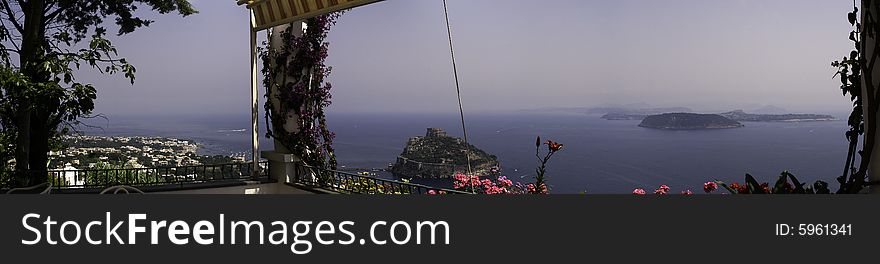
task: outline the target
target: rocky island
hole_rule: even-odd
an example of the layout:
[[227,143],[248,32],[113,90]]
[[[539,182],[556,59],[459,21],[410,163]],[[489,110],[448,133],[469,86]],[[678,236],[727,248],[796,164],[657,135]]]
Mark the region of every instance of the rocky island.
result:
[[679,113],[665,113],[667,114],[652,115],[645,117],[639,125],[641,127],[656,129],[679,130],[721,129],[734,128],[738,128],[744,125],[721,115],[713,114]]
[[592,108],[589,113],[604,113],[601,117],[602,119],[611,120],[643,120],[646,116],[650,115],[666,113],[674,113],[693,112],[690,108],[682,107],[649,108],[639,108],[617,107],[612,107],[608,108]]
[[466,143],[461,139],[449,136],[440,128],[428,128],[425,137],[414,137],[409,139],[405,148],[391,167],[391,172],[399,177],[432,178],[450,178],[457,173],[467,173],[468,163],[466,153],[470,153],[473,174],[480,176],[488,175],[500,166],[496,156],[488,154],[472,145]]

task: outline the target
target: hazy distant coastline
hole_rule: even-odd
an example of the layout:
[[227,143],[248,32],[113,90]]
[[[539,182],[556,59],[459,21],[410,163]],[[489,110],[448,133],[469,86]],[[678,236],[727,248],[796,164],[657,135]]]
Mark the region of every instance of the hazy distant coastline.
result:
[[[503,168],[503,174],[513,179],[529,179],[534,172],[534,137],[538,135],[564,143],[565,148],[551,166],[553,193],[578,193],[586,188],[592,193],[620,193],[632,191],[633,186],[650,186],[666,184],[675,189],[698,189],[697,184],[716,177],[722,180],[739,180],[746,171],[761,178],[776,175],[782,170],[789,170],[806,179],[820,179],[832,182],[839,172],[828,163],[844,163],[846,155],[846,141],[842,134],[847,128],[846,122],[840,120],[825,122],[763,122],[747,123],[745,128],[716,130],[709,133],[697,131],[669,131],[639,128],[636,121],[613,122],[601,119],[597,115],[575,114],[552,114],[532,112],[491,115],[485,114],[468,115],[468,133],[473,145],[496,155]],[[426,126],[447,127],[451,136],[461,137],[460,122],[456,114],[416,114],[328,113],[329,126],[337,135],[334,143],[340,164],[350,168],[386,168],[401,152],[410,136],[424,133]],[[250,133],[217,133],[217,131],[248,127],[250,119],[216,115],[207,116],[138,118],[112,117],[102,129],[85,129],[85,133],[107,136],[156,136],[186,139],[200,144],[199,155],[249,155]],[[416,183],[441,186],[449,182],[430,179],[412,179]],[[261,136],[261,150],[272,149],[271,140]],[[377,171],[379,177],[393,177],[390,172]]]

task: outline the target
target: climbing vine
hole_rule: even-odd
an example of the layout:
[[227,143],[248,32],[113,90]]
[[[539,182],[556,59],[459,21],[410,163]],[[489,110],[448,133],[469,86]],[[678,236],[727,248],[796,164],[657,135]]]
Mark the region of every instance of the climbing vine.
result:
[[[331,84],[325,81],[333,69],[324,63],[328,55],[329,43],[325,41],[330,28],[334,25],[341,13],[335,13],[309,19],[305,22],[307,26],[302,35],[293,34],[293,30],[299,30],[299,27],[290,27],[282,32],[272,32],[281,36],[282,44],[276,48],[269,46],[260,50],[260,57],[263,62],[263,84],[266,91],[265,116],[267,127],[266,137],[275,139],[293,153],[297,154],[305,164],[317,167],[335,169],[337,164],[332,144],[335,134],[328,129],[324,109],[331,104]],[[285,129],[286,122],[296,122],[295,127],[295,132]]]
[[[838,179],[840,186],[838,193],[859,193],[866,185],[873,184],[866,181],[867,172],[872,153],[877,131],[877,115],[880,105],[880,95],[873,78],[873,70],[878,59],[877,51],[880,51],[880,42],[874,40],[872,47],[873,52],[870,56],[866,55],[868,39],[875,39],[880,32],[873,11],[878,9],[872,5],[872,0],[863,0],[861,4],[863,8],[863,17],[859,19],[859,9],[855,0],[853,4],[853,11],[849,13],[847,17],[852,29],[849,35],[849,39],[854,45],[854,49],[840,60],[832,62],[832,66],[838,69],[835,78],[839,78],[843,95],[849,94],[853,105],[853,109],[848,119],[848,124],[850,128],[845,135],[849,143],[847,157],[843,173]],[[864,138],[862,150],[857,150],[860,137]],[[856,163],[856,154],[859,155],[859,164]],[[869,105],[871,109],[865,109],[865,105]]]

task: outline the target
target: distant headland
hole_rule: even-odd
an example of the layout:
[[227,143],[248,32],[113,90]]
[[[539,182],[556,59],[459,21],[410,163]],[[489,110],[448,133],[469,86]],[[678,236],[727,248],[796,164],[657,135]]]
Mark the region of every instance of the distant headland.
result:
[[[799,122],[822,121],[832,121],[837,119],[834,116],[822,114],[812,114],[788,113],[780,112],[785,110],[777,107],[767,106],[754,111],[759,113],[749,113],[743,110],[736,110],[717,114],[734,121],[741,122]],[[598,114],[602,114],[601,118],[608,120],[642,120],[648,116],[667,113],[694,113],[690,109],[682,107],[656,108],[637,108],[615,107],[607,108],[592,108],[586,113]],[[767,113],[772,110],[776,113]]]
[[[802,122],[825,121],[831,121],[836,120],[833,116],[820,114],[757,114],[747,113],[742,110],[737,110],[718,114],[732,120],[740,122]],[[602,119],[611,120],[642,120],[650,114],[624,113],[608,113],[601,116]]]
[[726,129],[744,127],[741,123],[730,119],[721,115],[715,114],[678,113],[665,113],[667,114],[651,115],[645,117],[639,125],[641,127],[656,129],[675,130],[690,130],[713,129]]
[[814,121],[832,121],[836,119],[831,115],[813,114],[753,114],[747,113],[742,110],[736,110],[730,112],[719,114],[733,120],[743,122],[791,122]]

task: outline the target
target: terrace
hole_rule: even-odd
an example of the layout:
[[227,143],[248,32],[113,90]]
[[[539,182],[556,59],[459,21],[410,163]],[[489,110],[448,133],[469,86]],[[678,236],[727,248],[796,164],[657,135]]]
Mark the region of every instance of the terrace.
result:
[[[267,30],[277,33],[289,30],[296,34],[301,34],[306,30],[300,22],[307,18],[375,2],[379,0],[351,0],[343,2],[318,0],[306,0],[294,5],[272,5],[273,1],[257,0],[239,0],[236,2],[250,10],[251,72],[251,99],[248,104],[252,111],[252,142],[253,152],[252,163],[217,164],[190,166],[93,170],[67,170],[0,172],[0,188],[10,181],[11,175],[19,174],[47,173],[48,182],[44,188],[5,190],[15,192],[84,193],[98,193],[114,186],[131,186],[148,193],[213,193],[268,194],[295,193],[299,194],[324,193],[371,193],[394,194],[417,194],[441,189],[393,180],[373,178],[354,174],[305,166],[296,153],[279,146],[277,139],[275,149],[280,152],[260,152],[258,124],[259,114],[257,65],[258,60],[256,32]],[[276,133],[281,126],[287,130],[286,119],[272,120]],[[872,168],[869,177],[872,184],[877,182],[876,169]],[[864,171],[859,173],[867,173],[867,166],[876,167],[877,162],[863,162]],[[268,42],[270,47],[280,45],[270,38]],[[876,148],[879,144],[872,144],[866,141],[867,148]],[[850,154],[855,153],[856,143],[852,143]],[[462,119],[462,128],[467,142],[467,133]],[[452,40],[450,31],[449,44],[452,51]],[[286,113],[277,109],[269,109],[275,112]],[[452,52],[453,67],[455,58]],[[299,150],[300,154],[309,152]],[[850,172],[845,169],[844,176]],[[270,93],[279,93],[275,89]],[[306,119],[312,117],[296,117]],[[848,160],[847,164],[855,163]]]
[[[373,194],[425,194],[431,191],[443,191],[447,193],[466,193],[458,191],[443,189],[393,180],[377,178],[308,166],[296,154],[289,151],[260,151],[258,136],[258,85],[257,68],[258,62],[257,33],[264,30],[283,31],[284,25],[302,24],[305,19],[378,2],[382,0],[353,0],[343,1],[305,0],[288,5],[287,1],[274,6],[272,1],[258,0],[236,0],[237,4],[248,9],[250,14],[251,68],[251,122],[252,157],[249,163],[216,164],[185,166],[165,166],[149,168],[13,171],[0,172],[0,189],[5,193],[52,193],[91,194],[119,188],[147,193],[254,194],[305,194],[328,193]],[[44,172],[48,179],[46,183],[24,188],[2,188],[13,185],[15,176],[30,176],[27,178],[41,178]],[[276,150],[285,148],[276,142]],[[302,34],[306,28],[302,28],[297,34]]]

